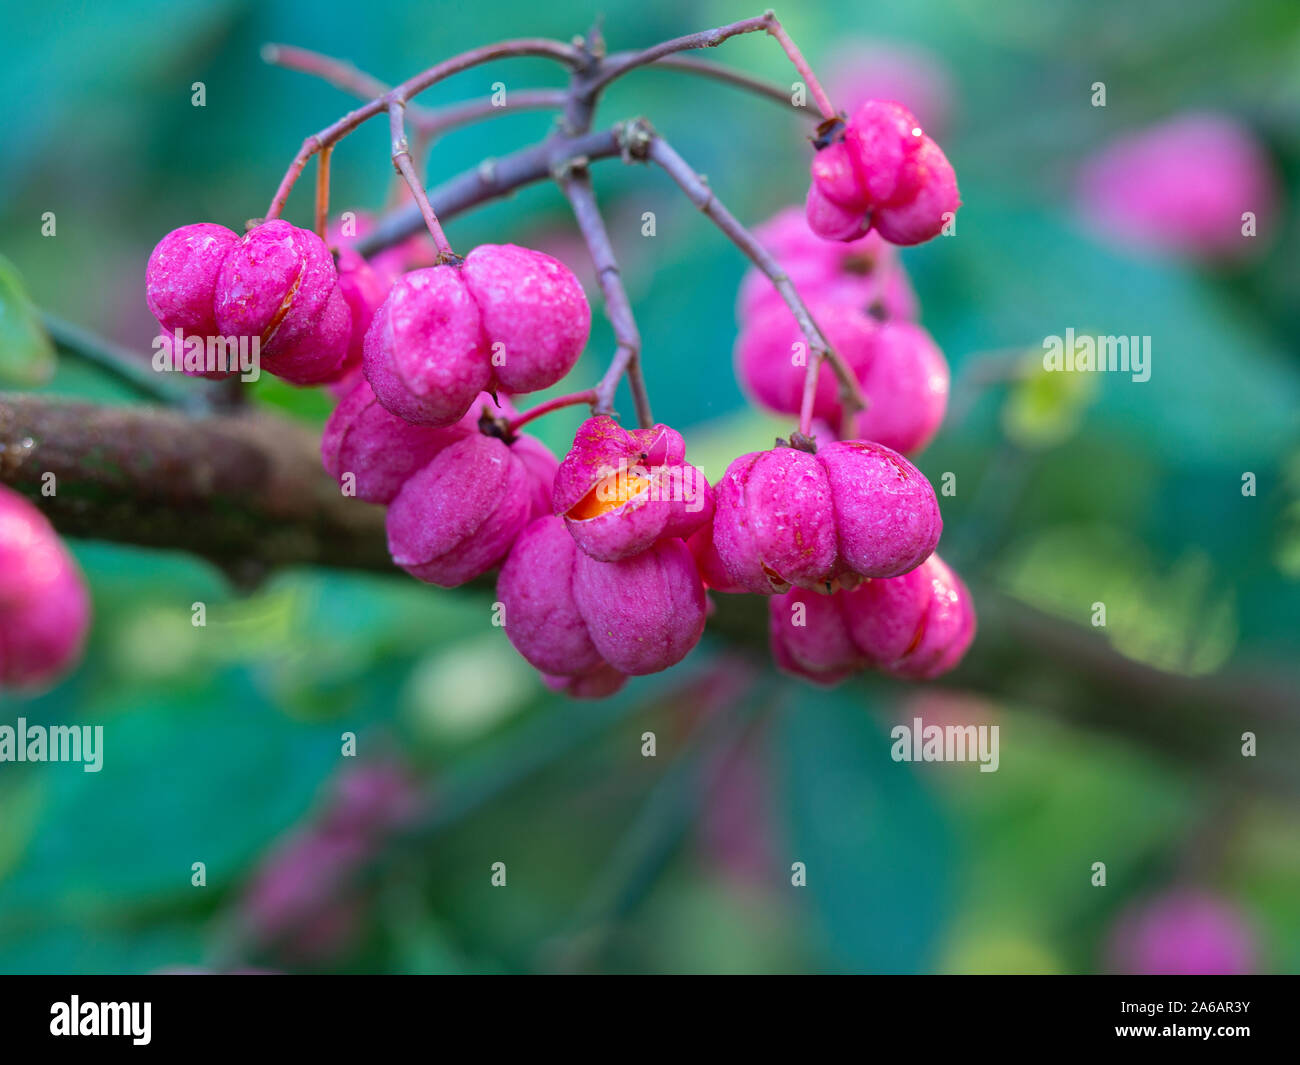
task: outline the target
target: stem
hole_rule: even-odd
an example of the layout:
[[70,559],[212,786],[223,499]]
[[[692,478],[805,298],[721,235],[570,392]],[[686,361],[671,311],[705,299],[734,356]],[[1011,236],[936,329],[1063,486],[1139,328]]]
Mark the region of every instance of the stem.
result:
[[669,40],[648,48],[611,57],[605,62],[603,71],[588,83],[591,92],[598,92],[614,80],[634,69],[648,65],[677,52],[715,47],[734,36],[766,30],[771,17],[770,13],[753,17],[724,26],[694,33]]
[[318,160],[315,226],[317,234],[323,241],[326,237],[329,208],[330,173],[330,159],[333,147],[326,147],[319,153]]
[[449,76],[493,60],[510,57],[548,57],[573,66],[581,55],[572,45],[541,38],[525,38],[500,42],[469,50],[435,65],[348,113],[331,125],[306,138],[282,179],[266,215],[267,219],[278,218],[299,175],[312,155],[326,147],[331,146],[370,118],[398,104],[405,106],[414,96]]
[[555,410],[581,404],[594,404],[597,399],[596,389],[588,389],[583,391],[560,396],[544,402],[520,414],[507,423],[509,433],[514,433],[528,423]]
[[773,13],[768,11],[770,18],[766,31],[776,39],[805,82],[824,119],[834,119],[837,114],[827,94],[796,44]]
[[427,196],[424,186],[413,166],[404,126],[404,112],[405,104],[399,101],[389,102],[390,127],[392,142],[392,158],[395,167],[409,186],[438,252],[438,262],[446,262],[456,258]]
[[[858,411],[866,409],[867,403],[854,373],[841,357],[831,349],[794,286],[780,265],[752,234],[720,203],[706,183],[656,132],[651,135],[644,149],[645,156],[664,169],[692,201],[768,278],[786,302],[808,343],[809,351],[809,373],[814,383],[822,359],[827,359],[839,382],[841,401],[846,422]],[[808,407],[808,385],[805,385],[804,405]],[[801,411],[801,431],[806,432]]]
[[597,400],[593,409],[596,414],[614,415],[613,400],[619,381],[626,371],[640,427],[649,429],[654,423],[640,365],[641,338],[604,221],[596,202],[589,171],[585,166],[576,163],[562,171],[556,179],[570,202],[577,223],[590,252],[604,298],[606,314],[614,331],[617,347],[609,368],[595,389]]
[[[509,94],[507,106],[497,108],[490,97],[467,101],[432,110],[410,102],[406,110],[416,139],[426,140],[451,129],[466,125],[483,118],[511,111],[555,109],[564,107],[568,94],[558,89],[518,90]],[[271,44],[263,47],[262,56],[266,62],[283,68],[313,75],[356,97],[366,100],[385,95],[392,87],[352,65],[311,50],[289,46]]]
[[[595,94],[614,80],[634,69],[657,63],[682,51],[716,47],[732,37],[753,32],[765,32],[775,38],[804,81],[824,118],[836,118],[836,113],[819,81],[800,51],[771,10],[762,15],[738,21],[728,25],[679,37],[637,52],[621,53],[608,59],[601,73],[588,82],[588,90]],[[694,72],[716,76],[712,68],[702,66],[694,68]],[[751,81],[734,77],[728,79],[751,88],[758,87]],[[788,102],[788,95],[780,94]]]
[[[429,199],[441,218],[449,218],[484,202],[507,196],[515,189],[553,177],[554,168],[578,158],[590,160],[618,157],[622,151],[618,128],[574,137],[552,138],[495,160],[490,160],[430,190]],[[368,257],[408,238],[423,227],[422,217],[416,205],[406,205],[382,217],[372,231],[356,244],[357,251]]]
[[779,103],[796,111],[806,111],[806,106],[794,104],[789,91],[783,86],[719,65],[687,56],[671,55],[662,58],[650,65],[649,69],[667,69],[706,77],[726,83]]

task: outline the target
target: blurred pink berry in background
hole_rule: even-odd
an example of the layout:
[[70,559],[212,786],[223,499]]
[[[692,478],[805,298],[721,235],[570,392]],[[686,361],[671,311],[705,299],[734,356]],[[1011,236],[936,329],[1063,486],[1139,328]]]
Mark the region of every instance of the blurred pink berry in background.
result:
[[365,920],[368,899],[356,878],[365,863],[377,853],[384,841],[407,825],[420,809],[420,792],[408,768],[397,761],[378,761],[343,769],[332,782],[324,805],[275,843],[252,878],[238,906],[239,922],[251,948],[297,964],[318,964],[345,952],[355,941]]
[[1124,912],[1112,931],[1108,954],[1110,971],[1147,975],[1234,975],[1255,972],[1258,961],[1254,937],[1239,909],[1225,900],[1197,889],[1179,889],[1141,901]]
[[[1080,211],[1102,234],[1124,244],[1212,260],[1247,258],[1267,242],[1280,199],[1273,164],[1265,148],[1251,130],[1231,117],[1210,113],[1190,113],[1116,139],[1083,165],[1078,181],[1077,200]],[[1244,213],[1253,212],[1257,236],[1244,235]]]
[[952,109],[953,93],[951,80],[943,64],[935,55],[924,49],[876,39],[860,39],[843,43],[832,52],[827,65],[827,88],[835,108],[851,114],[864,102],[871,99],[893,100],[901,103],[911,111],[930,135],[941,136],[947,128]]
[[88,589],[79,566],[44,515],[24,497],[0,485],[0,688],[47,686],[80,658],[90,622],[91,605]]

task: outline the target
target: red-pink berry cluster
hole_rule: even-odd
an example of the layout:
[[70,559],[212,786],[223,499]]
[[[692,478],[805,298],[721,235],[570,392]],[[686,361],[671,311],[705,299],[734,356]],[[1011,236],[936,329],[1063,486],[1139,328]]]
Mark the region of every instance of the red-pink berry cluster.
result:
[[[836,438],[821,423],[843,425],[844,401],[828,367],[820,366],[811,408],[801,410],[809,353],[795,317],[766,278],[747,277],[739,300],[738,372],[753,397],[775,411],[801,415],[801,432],[773,449],[737,457],[715,488],[688,460],[682,435],[664,424],[628,430],[606,414],[587,419],[562,463],[519,427],[556,404],[519,415],[509,397],[551,387],[573,368],[588,338],[591,312],[579,282],[562,262],[512,244],[478,246],[462,260],[447,249],[430,260],[427,247],[368,260],[346,245],[335,256],[318,236],[277,220],[254,226],[243,238],[213,225],[188,226],[165,237],[149,262],[149,303],[163,329],[257,336],[269,370],[297,383],[330,383],[341,398],[321,437],[322,462],[346,493],[387,507],[388,548],[395,563],[422,581],[453,588],[499,568],[497,611],[510,641],[552,688],[579,697],[608,696],[632,676],[657,672],[680,662],[700,640],[708,611],[706,590],[768,596],[774,659],[781,668],[826,683],[869,665],[909,679],[933,676],[957,664],[974,634],[974,616],[965,586],[933,553],[943,528],[933,487],[901,453],[922,448],[936,432],[946,406],[948,371],[943,355],[916,321],[916,298],[888,240],[914,243],[938,232],[930,216],[956,207],[956,186],[944,156],[898,105],[871,102],[818,153],[807,221],[798,211],[780,214],[760,232],[870,403]],[[564,398],[595,403],[599,389]]]

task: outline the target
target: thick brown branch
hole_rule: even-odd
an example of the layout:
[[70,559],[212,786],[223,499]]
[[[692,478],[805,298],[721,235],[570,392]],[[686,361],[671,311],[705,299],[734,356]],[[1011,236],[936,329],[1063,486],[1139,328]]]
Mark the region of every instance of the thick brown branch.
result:
[[[0,393],[0,481],[33,498],[62,534],[185,551],[203,556],[242,578],[254,578],[265,568],[294,563],[383,570],[393,569],[386,550],[382,509],[344,496],[320,465],[318,436],[298,424],[266,414],[193,418],[152,406],[103,406],[43,396]],[[44,495],[49,473],[54,475],[52,495]]]

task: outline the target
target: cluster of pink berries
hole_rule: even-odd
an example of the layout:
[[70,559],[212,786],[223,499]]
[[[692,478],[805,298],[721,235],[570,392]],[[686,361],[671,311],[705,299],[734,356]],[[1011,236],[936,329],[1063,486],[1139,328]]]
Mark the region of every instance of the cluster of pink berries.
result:
[[[525,433],[510,397],[550,387],[571,371],[587,340],[591,312],[579,282],[557,259],[515,245],[486,245],[422,265],[366,259],[345,246],[335,262],[324,240],[281,221],[264,222],[240,238],[216,225],[187,226],[164,237],[149,262],[149,303],[163,329],[258,336],[268,370],[297,383],[330,383],[341,398],[322,435],[322,460],[346,493],[387,507],[388,546],[394,562],[422,581],[456,587],[498,568],[498,608],[509,640],[554,689],[585,698],[611,694],[631,676],[657,672],[678,663],[700,641],[708,611],[707,590],[768,597],[774,658],[783,669],[826,683],[868,666],[911,678],[931,677],[956,665],[974,635],[974,615],[963,583],[933,553],[943,527],[932,485],[900,452],[922,448],[936,432],[946,405],[949,373],[941,352],[915,321],[917,301],[888,241],[913,243],[939,232],[932,215],[957,208],[956,186],[944,156],[900,106],[870,101],[816,157],[808,216],[786,211],[761,232],[871,401],[842,439],[818,446],[806,436],[734,460],[715,489],[686,458],[682,435],[662,424],[630,431],[603,414],[586,420],[562,463]],[[777,412],[799,414],[807,361],[790,357],[801,341],[794,317],[765,278],[749,277],[741,293],[738,371],[754,397]],[[842,423],[841,402],[828,368],[822,366],[812,415],[821,423]]]
[[82,572],[46,518],[26,498],[0,486],[0,689],[40,687],[49,683],[79,659],[90,621],[90,599]]

